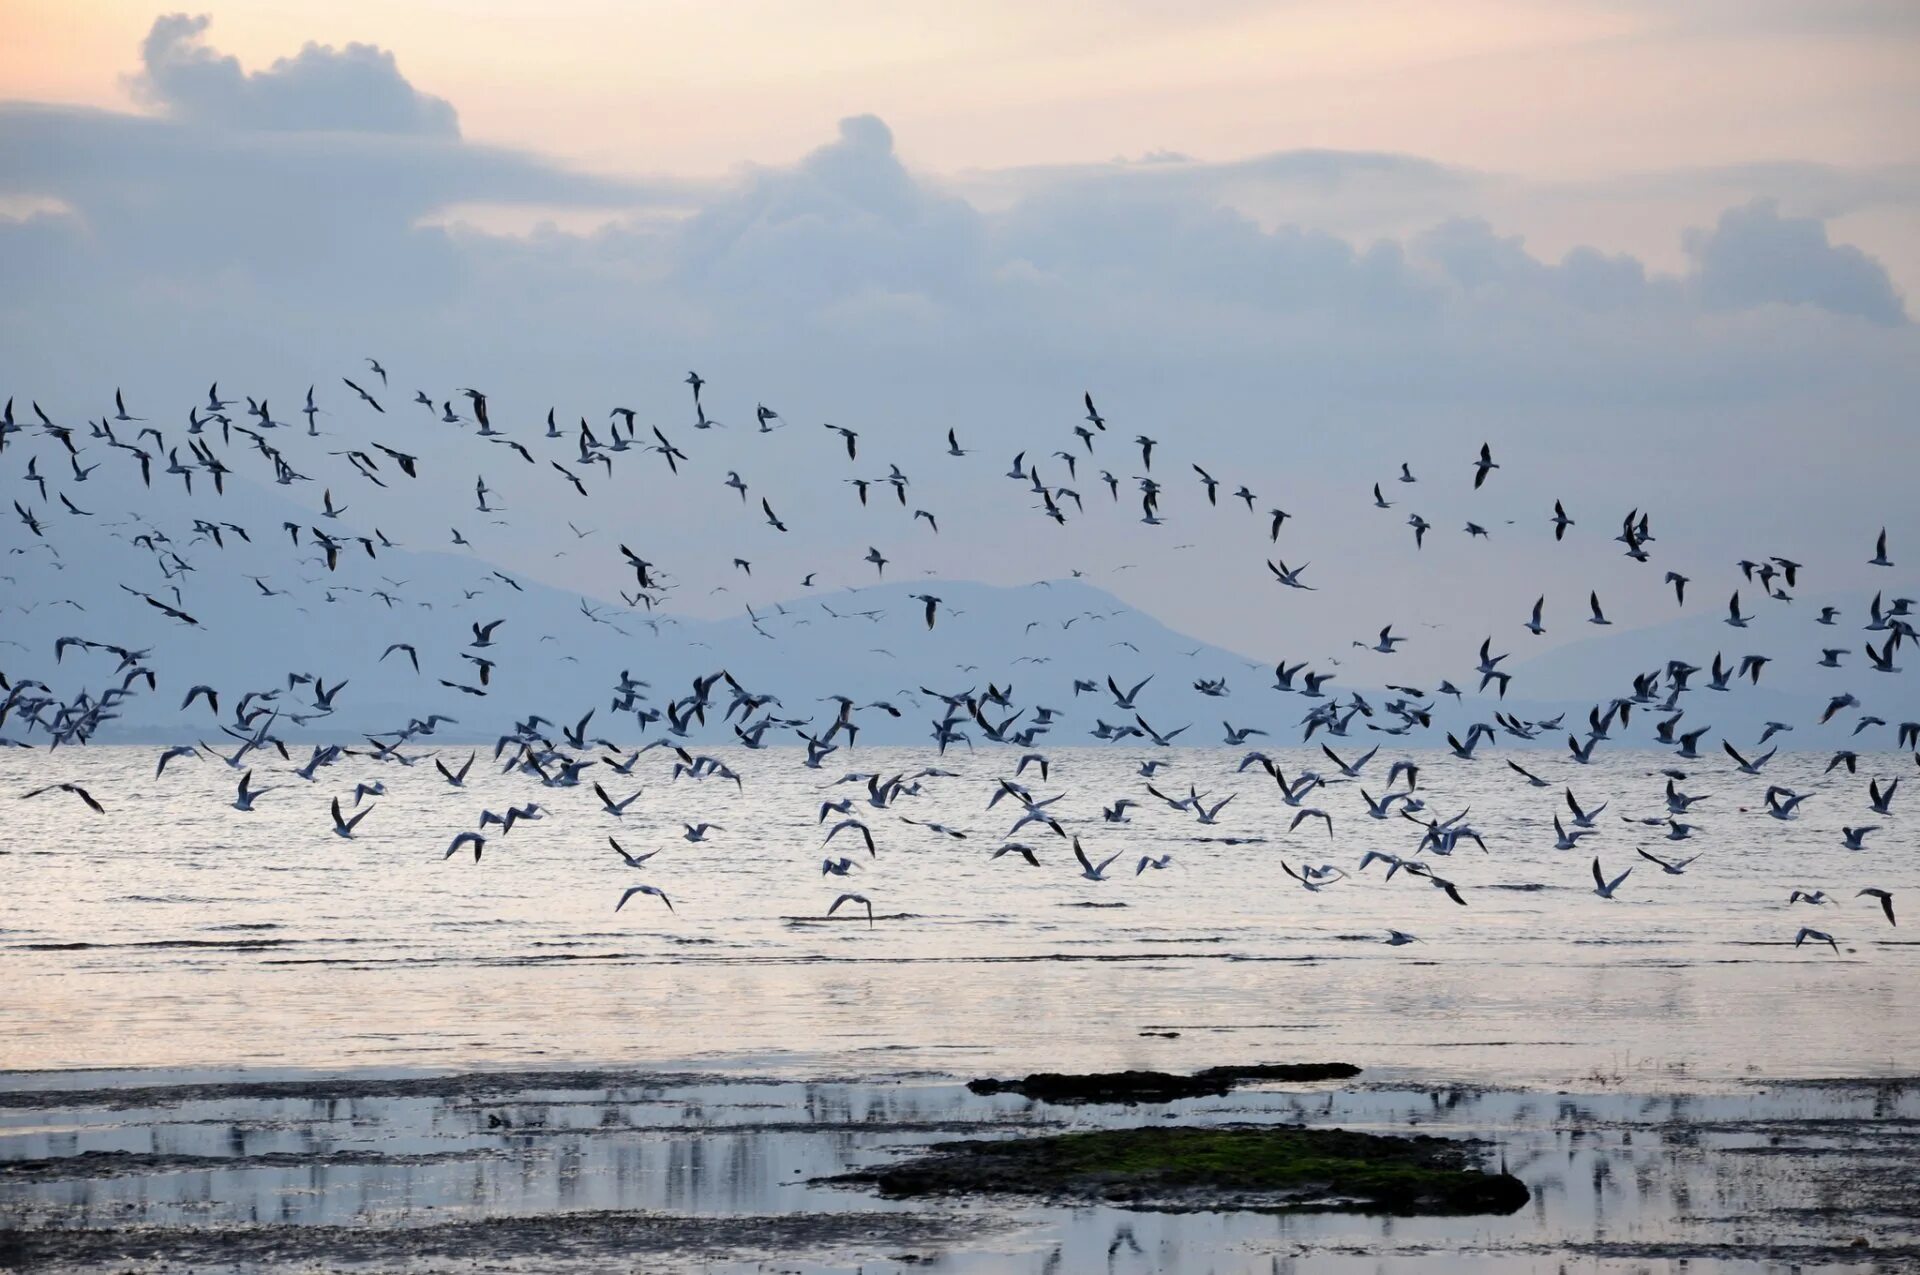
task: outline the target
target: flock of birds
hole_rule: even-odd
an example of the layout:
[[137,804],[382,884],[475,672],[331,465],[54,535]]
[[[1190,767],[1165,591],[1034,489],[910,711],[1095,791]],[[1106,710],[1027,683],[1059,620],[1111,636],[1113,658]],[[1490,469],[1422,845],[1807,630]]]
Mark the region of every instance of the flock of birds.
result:
[[[397,402],[385,366],[369,358],[366,370],[341,378],[349,395],[327,408],[310,386],[294,423],[278,419],[266,400],[223,398],[217,383],[186,412],[184,426],[165,429],[132,412],[117,389],[112,411],[78,425],[62,424],[35,402],[19,417],[10,398],[0,419],[0,471],[12,487],[11,504],[20,529],[7,551],[63,569],[62,543],[96,529],[118,537],[142,553],[145,574],[134,582],[114,581],[158,625],[199,635],[209,628],[196,615],[196,578],[222,570],[222,557],[233,544],[279,545],[287,573],[248,577],[262,597],[311,596],[356,587],[391,609],[409,601],[401,582],[382,577],[382,588],[346,584],[400,545],[369,520],[340,521],[374,491],[404,499],[404,487],[434,467],[480,468],[472,488],[474,513],[514,534],[506,514],[525,494],[525,484],[548,484],[551,496],[591,501],[591,487],[612,478],[617,465],[661,463],[671,481],[696,481],[703,465],[657,425],[641,430],[638,410],[615,406],[602,422],[563,427],[550,409],[542,430],[511,433],[495,425],[486,392],[468,388],[443,397],[417,391],[410,405]],[[739,748],[762,751],[791,736],[805,747],[792,753],[793,764],[819,771],[835,753],[852,754],[864,721],[879,713],[897,719],[913,708],[932,709],[931,736],[940,756],[954,746],[1001,745],[1014,765],[985,796],[988,810],[1007,804],[1013,827],[986,852],[994,859],[1045,869],[1063,861],[1090,883],[1129,869],[1136,878],[1174,866],[1172,853],[1148,854],[1120,866],[1122,855],[1088,852],[1103,826],[1129,823],[1134,809],[1161,806],[1208,827],[1222,824],[1239,793],[1216,799],[1189,787],[1185,795],[1163,791],[1158,773],[1167,763],[1150,755],[1137,766],[1142,787],[1082,816],[1069,816],[1059,804],[1067,794],[1044,795],[1029,783],[1029,771],[1047,783],[1051,761],[1041,741],[1074,714],[1075,709],[1016,703],[1009,683],[937,691],[924,685],[887,700],[828,696],[829,709],[794,715],[771,689],[749,687],[723,667],[695,677],[684,692],[655,701],[650,683],[625,670],[609,683],[609,700],[582,715],[530,713],[494,741],[491,757],[498,773],[527,776],[546,789],[590,792],[595,807],[618,819],[634,811],[643,791],[616,796],[655,750],[669,782],[746,784],[725,754],[703,750],[694,737],[726,729]],[[1335,813],[1329,800],[1345,787],[1358,794],[1357,817],[1411,823],[1404,854],[1370,850],[1352,867],[1279,863],[1287,879],[1306,891],[1322,891],[1383,866],[1385,878],[1421,882],[1466,907],[1467,893],[1444,872],[1444,860],[1469,844],[1489,852],[1485,836],[1468,821],[1469,811],[1443,818],[1429,807],[1420,782],[1423,764],[1412,756],[1376,762],[1382,743],[1361,750],[1347,740],[1441,735],[1447,755],[1463,763],[1479,762],[1505,739],[1535,746],[1567,729],[1563,717],[1528,721],[1502,708],[1513,676],[1489,635],[1472,669],[1427,688],[1389,682],[1371,698],[1358,690],[1336,691],[1332,673],[1282,661],[1275,666],[1273,689],[1308,706],[1299,723],[1304,744],[1318,739],[1329,769],[1288,772],[1267,752],[1247,751],[1237,769],[1264,774],[1267,807],[1251,811],[1247,800],[1232,808],[1232,816],[1263,824],[1278,820],[1288,834],[1312,824],[1334,837]],[[419,679],[418,711],[404,724],[346,743],[315,743],[301,760],[284,737],[292,726],[324,732],[353,676],[291,671],[282,684],[248,687],[198,684],[165,688],[178,695],[182,742],[158,755],[153,782],[166,784],[170,766],[217,762],[235,771],[233,809],[243,814],[290,784],[258,782],[270,768],[313,788],[327,783],[323,773],[348,760],[410,768],[429,760],[440,781],[458,790],[483,782],[474,772],[479,752],[429,751],[434,736],[459,722],[452,712],[464,698],[493,695],[493,672],[523,626],[513,611],[484,613],[360,655],[379,664],[403,661]],[[1737,781],[1765,787],[1757,805],[1775,820],[1794,821],[1811,794],[1766,781],[1765,770],[1780,746],[1770,741],[1796,723],[1771,721],[1754,746],[1722,738],[1718,750],[1705,743],[1712,725],[1696,725],[1693,705],[1700,691],[1721,692],[1759,683],[1769,659],[1755,654],[1729,664],[1717,654],[1708,668],[1675,659],[1635,676],[1593,707],[1565,739],[1572,764],[1591,765],[1598,747],[1624,733],[1636,713],[1653,724],[1652,743],[1673,749],[1676,764],[1662,770],[1664,813],[1628,820],[1675,847],[1692,839],[1707,794],[1689,790],[1698,774],[1690,765],[1726,758]],[[46,652],[26,652],[38,677],[0,666],[0,747],[58,751],[86,744],[118,718],[131,697],[162,694],[163,677],[148,628],[133,624],[128,632],[61,635]],[[1121,505],[1123,481],[1131,487],[1143,524],[1158,528],[1172,478],[1163,452],[1161,476],[1155,477],[1156,440],[1142,433],[1117,457],[1138,458],[1140,473],[1125,481],[1102,464],[1119,464],[1106,419],[1089,393],[1063,447],[1040,459],[1025,451],[1015,456],[1005,476],[1030,494],[1033,512],[1060,527],[1089,515],[1089,500]],[[905,813],[933,782],[956,777],[936,764],[908,773],[849,772],[825,787],[815,822],[823,829],[821,875],[845,882],[878,858],[885,826],[896,821],[933,837],[966,842],[970,832]],[[632,584],[621,587],[622,609],[580,602],[581,615],[626,637],[633,621],[661,630],[657,609],[682,585],[668,558],[675,541],[636,548],[620,542],[605,560]],[[1091,737],[1117,744],[1164,749],[1191,727],[1150,724],[1148,698],[1158,672],[1127,686],[1102,669],[1073,676],[1072,703],[1087,695],[1100,705]],[[1897,674],[1900,649],[1917,638],[1912,599],[1876,594],[1865,608],[1865,622],[1826,606],[1817,619],[1836,635],[1816,663],[1838,669],[1853,650],[1840,635],[1850,624],[1863,629],[1865,665],[1875,673]],[[1312,593],[1305,560],[1281,558],[1278,547],[1291,514],[1241,484],[1232,492],[1202,464],[1189,461],[1198,499],[1210,507],[1240,503],[1272,555],[1266,563],[1275,587]],[[94,473],[110,463],[146,488],[178,482],[191,514],[180,523],[87,507]],[[238,478],[289,488],[320,486],[317,510],[312,517],[252,528],[222,515],[229,482]],[[1740,562],[1723,623],[1738,631],[1760,620],[1741,598],[1787,606],[1808,567],[1778,556]],[[882,475],[869,468],[844,478],[860,505],[891,506],[908,527],[940,535],[940,514],[917,504],[909,472],[893,462]],[[470,852],[473,864],[520,823],[548,818],[558,808],[529,801],[498,812],[485,808],[443,848],[443,859]],[[1699,856],[1639,847],[1636,864],[1608,871],[1596,855],[1590,866],[1595,896],[1620,899],[1636,869],[1681,877]],[[1887,723],[1852,693],[1835,694],[1818,719],[1823,725],[1850,714],[1854,737],[1890,732],[1899,750],[1920,750],[1920,722]],[[621,889],[614,912],[638,898],[658,899],[664,913],[674,911],[659,848],[633,853],[611,836],[608,850],[624,868],[649,877]],[[1900,778],[1868,773],[1858,819],[1843,828],[1842,847],[1858,852],[1893,814]],[[773,535],[790,535],[789,521],[774,507],[774,494],[743,478],[748,453],[742,448],[713,494],[757,513]],[[1607,802],[1584,806],[1568,786],[1552,820],[1558,850],[1572,851],[1598,831]],[[359,782],[348,796],[329,794],[325,809],[333,835],[350,840],[377,808],[368,801],[385,793],[383,782]],[[1868,899],[1887,925],[1897,925],[1893,892],[1868,883],[1852,892],[1796,888],[1781,906],[1794,909]],[[1649,513],[1636,508],[1623,518],[1614,540],[1635,563],[1651,563],[1655,541]],[[66,798],[95,816],[109,813],[92,792],[73,780],[56,780],[17,794],[23,800]],[[1433,709],[1442,696],[1464,705],[1470,696],[1491,715],[1459,732],[1435,729]],[[524,587],[505,571],[490,569],[464,597],[496,607]],[[1501,470],[1490,445],[1463,463],[1461,482],[1477,493]],[[1371,504],[1381,511],[1397,506],[1387,491],[1405,492],[1422,480],[1404,463],[1396,476],[1373,486]],[[874,925],[874,901],[866,891],[839,889],[825,910],[830,917],[847,908]],[[953,608],[932,589],[912,595],[919,624],[932,631]],[[689,373],[693,431],[725,429],[708,411],[703,377]],[[828,423],[823,442],[861,468],[861,433]],[[102,689],[57,693],[46,679],[68,675],[77,665],[105,681]],[[1408,640],[1390,625],[1351,646],[1386,657]],[[331,447],[321,417],[352,412],[366,441],[347,436]],[[1557,543],[1578,523],[1557,500],[1542,518]],[[760,403],[747,429],[763,435],[789,427],[779,413]],[[872,545],[856,566],[882,582],[894,558]],[[1863,758],[1881,756],[1851,747],[1835,752],[1827,769],[1856,774]],[[1514,782],[1539,789],[1555,787],[1518,759],[1506,758]],[[1225,744],[1241,749],[1267,730],[1223,722]],[[1684,608],[1692,579],[1668,569],[1659,583]],[[1840,947],[1830,930],[1800,925],[1792,942]],[[1406,518],[1415,552],[1421,551],[1435,526],[1416,512]],[[726,829],[707,821],[686,821],[681,836],[699,842]],[[1591,591],[1583,620],[1594,627],[1611,625],[1597,591]],[[34,599],[30,606],[13,597],[18,609],[63,605],[86,615],[86,605],[71,597]],[[1537,637],[1546,631],[1544,595],[1519,627]],[[1883,569],[1894,566],[1883,528],[1866,563]],[[942,455],[955,462],[974,454],[950,428]],[[1204,697],[1223,699],[1230,695],[1224,677],[1191,684]],[[878,620],[879,610],[838,612],[818,604],[834,621]],[[629,722],[630,737],[616,743],[613,728],[593,726],[601,718]],[[769,638],[770,616],[746,608],[754,631]],[[477,539],[450,527],[450,545],[475,550]],[[1385,941],[1397,945],[1416,941],[1413,935],[1393,929]],[[1464,534],[1484,538],[1487,527],[1469,519]],[[751,576],[752,560],[737,556],[733,569]],[[422,408],[426,416],[410,425],[396,417]],[[228,741],[219,747],[205,741],[211,726]],[[1259,842],[1264,836],[1223,837],[1229,843]],[[595,532],[567,523],[578,541]],[[799,586],[813,589],[817,572],[808,572]],[[208,634],[209,640],[241,640],[243,635]],[[458,430],[428,438],[421,428]],[[5,575],[0,586],[18,588],[17,577]],[[344,503],[335,492],[362,491]]]

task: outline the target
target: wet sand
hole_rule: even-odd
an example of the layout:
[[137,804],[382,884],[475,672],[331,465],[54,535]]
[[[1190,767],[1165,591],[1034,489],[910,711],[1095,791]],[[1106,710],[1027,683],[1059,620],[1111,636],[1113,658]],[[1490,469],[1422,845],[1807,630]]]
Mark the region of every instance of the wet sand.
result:
[[[1010,1094],[975,1095],[958,1078],[920,1074],[821,1079],[606,1070],[264,1077],[240,1073],[51,1073],[0,1075],[0,1269],[101,1271],[218,1270],[674,1270],[840,1272],[1258,1271],[1409,1272],[1887,1272],[1920,1270],[1920,1078],[1732,1083],[1711,1090],[1659,1095],[1602,1075],[1584,1092],[1420,1086],[1405,1079],[1245,1084],[1226,1094],[1150,1105],[1053,1105]],[[1533,1195],[1514,1216],[1405,1218],[1342,1213],[1158,1212],[1111,1204],[1050,1205],[1003,1197],[902,1201],[823,1179],[909,1157],[945,1140],[1171,1123],[1276,1123],[1481,1139]]]

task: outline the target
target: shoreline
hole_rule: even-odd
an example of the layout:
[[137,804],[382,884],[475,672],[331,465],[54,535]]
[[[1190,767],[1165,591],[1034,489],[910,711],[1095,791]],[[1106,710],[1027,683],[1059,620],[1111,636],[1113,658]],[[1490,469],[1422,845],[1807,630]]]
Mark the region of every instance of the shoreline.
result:
[[[1587,1271],[1622,1272],[1685,1259],[1691,1272],[1783,1271],[1796,1262],[1837,1273],[1895,1271],[1920,1263],[1920,1203],[1906,1187],[1920,1155],[1920,1074],[1821,1078],[1756,1077],[1687,1093],[1641,1084],[1575,1090],[1415,1079],[1398,1070],[1320,1082],[1248,1081],[1223,1094],[1146,1103],[1052,1103],[1011,1092],[970,1092],[965,1077],[917,1070],[809,1077],[720,1069],[542,1067],[263,1075],[238,1069],[0,1073],[0,1270],[145,1271],[185,1263],[252,1270],[379,1269],[588,1270],[644,1258],[649,1269],[743,1270],[780,1256],[796,1271],[1041,1271],[1056,1250],[1095,1260],[1115,1243],[1115,1270],[1150,1269],[1154,1252],[1220,1271],[1262,1270],[1283,1255],[1336,1263],[1354,1251],[1379,1252],[1406,1270],[1533,1272],[1547,1254],[1582,1256]],[[1219,1204],[1177,1214],[1111,1201],[1073,1204],[992,1196],[894,1202],[826,1179],[899,1162],[949,1141],[1163,1126],[1184,1125],[1336,1129],[1484,1142],[1534,1199],[1512,1218],[1384,1218],[1367,1213],[1283,1214]],[[52,1086],[87,1075],[113,1083]]]

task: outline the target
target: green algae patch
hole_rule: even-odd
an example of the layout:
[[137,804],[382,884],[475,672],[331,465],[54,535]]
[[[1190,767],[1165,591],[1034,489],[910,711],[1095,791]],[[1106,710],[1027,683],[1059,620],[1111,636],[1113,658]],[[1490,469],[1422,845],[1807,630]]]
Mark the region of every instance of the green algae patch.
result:
[[1383,1136],[1333,1129],[1259,1126],[1176,1126],[1090,1131],[1042,1137],[962,1141],[937,1145],[926,1156],[837,1179],[872,1183],[882,1194],[895,1197],[1013,1194],[1070,1202],[1105,1201],[1130,1207],[1186,1211],[1242,1209],[1382,1212],[1400,1214],[1506,1214],[1525,1206],[1530,1192],[1516,1177],[1481,1168],[1479,1145],[1440,1138]]

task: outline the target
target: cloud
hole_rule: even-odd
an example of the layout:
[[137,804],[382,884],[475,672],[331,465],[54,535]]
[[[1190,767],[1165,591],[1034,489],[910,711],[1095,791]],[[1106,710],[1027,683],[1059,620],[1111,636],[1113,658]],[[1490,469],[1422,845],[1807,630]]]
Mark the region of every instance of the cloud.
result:
[[1815,307],[1885,325],[1900,325],[1908,321],[1902,301],[1881,264],[1853,246],[1831,244],[1824,223],[1811,218],[1782,217],[1774,200],[1759,199],[1724,212],[1713,230],[1689,230],[1683,243],[1695,266],[1691,283],[1704,304],[1715,309],[1745,309],[1774,303]]
[[672,232],[676,282],[690,290],[737,296],[754,295],[778,305],[828,306],[859,292],[914,294],[945,299],[982,269],[983,218],[963,200],[932,190],[909,173],[894,151],[891,129],[875,116],[863,115],[842,120],[836,140],[811,152],[790,169],[751,169],[737,186],[710,199],[692,218]]
[[[120,290],[156,285],[177,303],[253,301],[278,289],[297,288],[315,306],[449,295],[466,269],[440,227],[421,224],[439,211],[460,204],[640,207],[683,198],[678,183],[617,180],[568,170],[539,156],[463,141],[451,105],[413,89],[388,52],[357,43],[341,51],[309,43],[297,56],[251,74],[201,42],[208,19],[175,15],[158,19],[142,48],[144,70],[134,81],[140,98],[161,109],[152,115],[28,103],[0,103],[0,197],[49,201],[68,211],[68,238],[83,244],[86,260],[117,279]],[[58,277],[57,263],[20,260],[24,234],[0,243],[8,276]]]
[[279,131],[341,131],[451,138],[460,136],[456,112],[446,100],[417,91],[400,72],[393,54],[370,44],[351,43],[344,50],[308,42],[296,57],[278,59],[268,70],[246,73],[235,56],[217,54],[202,42],[211,18],[176,13],[157,18],[141,47],[144,71],[130,81],[137,97],[181,120],[237,128]]
[[[203,396],[207,379],[283,402],[319,381],[325,410],[329,375],[377,352],[394,372],[396,393],[481,384],[508,430],[632,405],[673,432],[689,367],[709,378],[708,410],[738,430],[762,400],[797,427],[753,441],[752,479],[817,522],[806,552],[865,552],[874,513],[839,501],[845,454],[817,447],[820,419],[862,430],[861,460],[913,462],[913,442],[954,428],[979,456],[1055,456],[1090,387],[1125,439],[1142,430],[1216,464],[1312,526],[1378,477],[1384,458],[1448,464],[1490,436],[1516,468],[1556,474],[1552,494],[1595,525],[1635,502],[1708,538],[1756,510],[1815,500],[1899,501],[1900,466],[1858,472],[1847,458],[1902,446],[1920,351],[1884,271],[1817,220],[1787,215],[1732,185],[1692,218],[1736,204],[1661,269],[1640,255],[1550,243],[1522,214],[1487,212],[1487,191],[1508,181],[1405,156],[1289,151],[1224,165],[1181,159],[1018,172],[1018,181],[947,180],[915,170],[882,120],[856,114],[796,163],[742,168],[718,184],[630,180],[573,172],[538,155],[481,145],[388,108],[365,128],[305,97],[266,123],[241,107],[256,80],[205,49],[191,22],[148,67],[195,63],[154,115],[0,104],[0,199],[39,201],[34,218],[0,222],[0,338],[21,389],[78,417],[116,383],[142,404]],[[912,466],[918,507],[977,509],[973,527],[916,548],[916,568],[968,577],[1039,569],[1028,492],[966,486],[967,465]],[[540,538],[567,511],[529,499],[516,569],[588,588],[605,582]],[[1128,600],[1189,610],[1198,629],[1221,634],[1258,606],[1179,573],[1165,595]],[[502,233],[447,211],[474,204],[601,211],[596,227]],[[667,528],[703,525],[713,493],[634,471],[646,517]],[[1170,551],[1126,525],[1087,552],[1144,565]],[[796,579],[816,565],[784,543],[756,548],[755,579]],[[737,545],[688,535],[675,558],[725,574]],[[1351,586],[1362,591],[1445,589],[1449,578],[1380,579],[1361,556]],[[1770,458],[1734,483],[1698,483],[1738,445]],[[1090,501],[1107,498],[1087,469],[1127,462],[1113,435],[1077,479]],[[425,514],[387,531],[438,544],[446,528]],[[1849,410],[1815,437],[1801,425],[1843,391]],[[1429,518],[1439,516],[1440,483],[1415,489]],[[1247,191],[1284,194],[1255,211]]]

